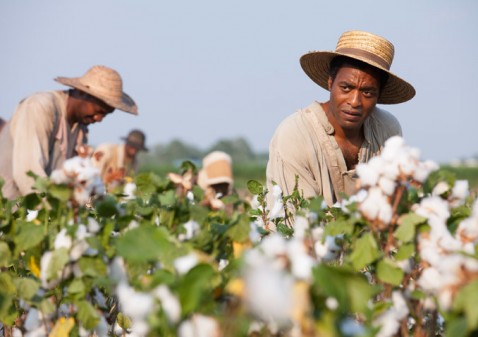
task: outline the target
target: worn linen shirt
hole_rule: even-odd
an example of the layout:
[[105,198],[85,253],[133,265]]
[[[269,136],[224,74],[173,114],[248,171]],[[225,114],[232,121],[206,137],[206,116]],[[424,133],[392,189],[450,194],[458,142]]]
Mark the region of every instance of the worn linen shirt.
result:
[[[298,188],[305,198],[316,196],[323,196],[326,203],[331,206],[340,198],[342,194],[349,195],[354,193],[357,178],[354,170],[347,170],[345,160],[340,148],[334,137],[334,130],[319,102],[314,102],[306,108],[298,111],[287,118],[279,125],[270,143],[269,150],[269,160],[267,166],[267,184],[270,192],[274,182],[278,184],[285,195],[291,194],[295,185],[295,176],[299,175]],[[365,140],[360,149],[358,158],[360,163],[366,162],[380,153],[386,140],[392,136],[402,134],[401,127],[397,119],[388,112],[376,107],[364,124],[364,132]]]
[[128,159],[125,155],[125,144],[100,144],[95,150],[92,157],[92,162],[94,166],[100,169],[103,182],[108,183],[108,175],[112,173],[120,170],[124,170],[124,175],[130,175],[136,172],[137,169],[135,161],[128,160]]
[[70,126],[66,118],[66,108],[68,96],[67,91],[52,91],[48,92],[37,93],[26,98],[18,104],[15,111],[0,133],[0,175],[5,181],[2,191],[5,197],[12,198],[27,194],[32,192],[33,178],[26,175],[29,170],[37,175],[43,177],[49,176],[54,169],[60,168],[65,160],[76,155],[76,146],[87,142],[87,129],[85,125],[76,123]]

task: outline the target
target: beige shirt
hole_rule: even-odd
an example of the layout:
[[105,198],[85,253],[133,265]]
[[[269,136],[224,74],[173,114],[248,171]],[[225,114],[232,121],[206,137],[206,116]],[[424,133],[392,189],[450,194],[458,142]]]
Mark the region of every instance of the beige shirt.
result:
[[[285,195],[292,194],[295,184],[295,176],[299,175],[298,188],[305,198],[316,196],[323,196],[326,203],[331,206],[339,199],[342,194],[350,195],[355,191],[356,177],[355,170],[347,170],[344,157],[334,137],[334,128],[329,122],[324,111],[317,101],[306,108],[298,111],[287,118],[279,125],[270,143],[269,150],[269,159],[267,167],[267,185],[270,192],[273,181],[279,185]],[[365,140],[359,152],[359,162],[366,162],[380,153],[386,140],[392,136],[402,134],[401,128],[397,119],[387,111],[376,108],[364,124],[364,130]]]
[[33,178],[26,174],[29,170],[41,177],[49,176],[54,169],[60,168],[65,160],[76,155],[76,145],[87,143],[87,126],[77,123],[70,126],[66,119],[66,108],[68,96],[67,91],[50,91],[52,92],[37,93],[26,98],[18,104],[15,111],[0,133],[0,175],[5,181],[2,191],[6,198],[15,198],[32,192]]
[[121,179],[136,172],[136,162],[133,162],[125,156],[125,144],[100,144],[95,150],[92,157],[92,163],[100,169],[102,179],[105,184],[109,184],[115,173],[119,173],[122,169],[122,175],[117,175],[116,178]]

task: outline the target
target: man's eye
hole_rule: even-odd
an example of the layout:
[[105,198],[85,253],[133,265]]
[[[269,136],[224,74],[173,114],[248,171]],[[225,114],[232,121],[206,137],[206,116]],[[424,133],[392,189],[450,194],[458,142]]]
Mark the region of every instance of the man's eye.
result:
[[350,91],[350,86],[345,85],[341,86],[341,88],[342,90],[347,92]]

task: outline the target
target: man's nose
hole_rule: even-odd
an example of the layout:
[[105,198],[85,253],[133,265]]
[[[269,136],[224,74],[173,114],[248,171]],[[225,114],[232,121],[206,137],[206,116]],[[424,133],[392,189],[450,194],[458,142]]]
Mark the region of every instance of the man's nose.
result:
[[361,106],[361,96],[359,91],[357,90],[353,90],[350,94],[349,99],[350,105],[353,107],[357,107]]

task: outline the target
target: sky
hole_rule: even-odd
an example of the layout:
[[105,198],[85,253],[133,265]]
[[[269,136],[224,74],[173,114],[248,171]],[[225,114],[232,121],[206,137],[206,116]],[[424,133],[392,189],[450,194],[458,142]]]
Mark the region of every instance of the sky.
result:
[[81,77],[92,65],[107,65],[122,75],[124,91],[135,100],[139,108],[139,115],[135,116],[117,110],[100,123],[90,126],[90,143],[118,142],[134,127],[146,132],[149,148],[177,139],[205,150],[221,139],[245,138],[255,151],[265,152],[276,127],[285,117],[315,101],[327,101],[329,93],[310,80],[300,67],[299,58],[311,50],[334,50],[339,36],[347,30],[364,30],[387,38],[395,45],[395,57],[390,71],[414,85],[417,95],[411,101],[396,105],[378,105],[396,116],[401,123],[406,143],[421,150],[422,159],[430,159],[441,163],[478,156],[478,110],[474,97],[478,98],[478,0],[331,1],[309,0],[201,0],[89,0],[75,1],[53,0],[32,0],[10,1],[2,0],[0,7],[0,118],[9,119],[19,100],[35,92],[67,89],[53,80],[56,76]]

